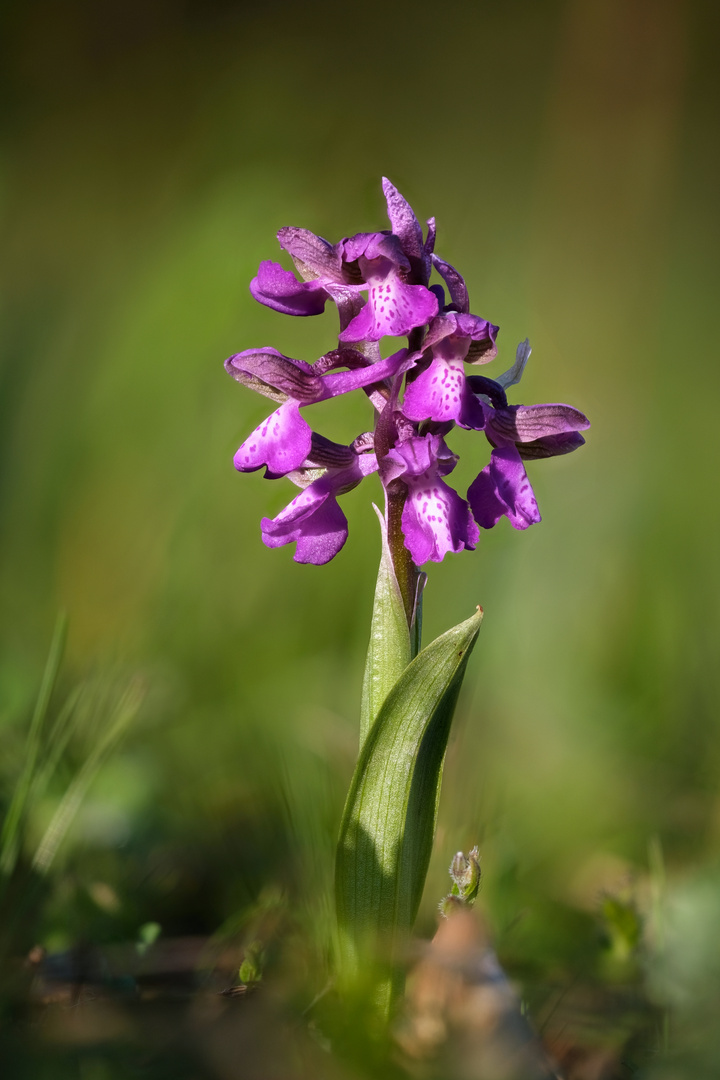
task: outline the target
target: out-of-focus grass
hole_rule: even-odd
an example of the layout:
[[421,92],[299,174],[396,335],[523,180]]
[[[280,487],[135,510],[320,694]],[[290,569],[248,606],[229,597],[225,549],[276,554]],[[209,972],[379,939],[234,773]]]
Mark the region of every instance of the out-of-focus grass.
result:
[[[526,333],[535,350],[516,402],[569,400],[592,418],[587,447],[573,456],[530,466],[544,521],[522,536],[501,523],[475,551],[432,568],[425,609],[427,640],[482,603],[487,613],[448,758],[438,837],[420,927],[428,932],[451,853],[480,842],[485,880],[482,898],[506,957],[544,976],[571,978],[595,965],[601,892],[647,870],[648,841],[660,836],[671,882],[715,863],[718,850],[718,519],[712,427],[720,390],[714,352],[718,228],[714,9],[702,3],[493,3],[463,7],[442,22],[431,4],[363,5],[362,13],[327,5],[85,4],[8,5],[2,75],[5,104],[0,164],[3,217],[3,318],[0,359],[0,707],[3,801],[11,800],[55,610],[69,610],[68,679],[119,665],[141,673],[149,691],[143,715],[93,784],[58,857],[36,933],[43,944],[126,938],[153,920],[167,933],[212,932],[271,886],[285,889],[309,926],[328,926],[332,847],[356,746],[357,707],[378,546],[369,482],[345,498],[351,537],[341,556],[323,570],[293,565],[290,551],[263,548],[257,523],[290,498],[289,484],[234,474],[230,456],[267,407],[223,375],[224,356],[257,343],[311,360],[333,343],[333,318],[291,320],[254,304],[246,289],[260,259],[278,257],[273,234],[284,223],[304,225],[332,238],[385,225],[379,178],[389,174],[423,217],[438,217],[438,250],[464,272],[475,310],[501,324],[501,371]],[[350,438],[369,424],[364,401],[317,407],[327,435]],[[459,489],[486,463],[486,449],[472,433],[457,433]],[[35,840],[57,807],[60,786],[27,824]]]

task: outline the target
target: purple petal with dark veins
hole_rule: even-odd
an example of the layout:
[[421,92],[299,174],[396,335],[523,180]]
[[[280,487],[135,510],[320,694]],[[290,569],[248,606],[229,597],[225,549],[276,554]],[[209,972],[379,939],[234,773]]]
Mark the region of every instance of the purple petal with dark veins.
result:
[[299,282],[291,272],[284,270],[280,264],[267,260],[260,263],[257,276],[250,282],[250,291],[254,298],[265,305],[282,313],[299,316],[310,316],[322,313],[329,296],[325,289],[317,282]]
[[522,460],[535,459],[540,459],[567,454],[577,449],[585,443],[585,439],[577,432],[568,432],[539,439],[535,441],[519,444],[517,448]]
[[304,277],[326,279],[330,282],[343,283],[342,263],[338,245],[334,245],[306,229],[288,226],[280,229],[277,235],[280,246],[291,255]]
[[247,384],[249,375],[260,380],[296,401],[308,403],[319,400],[324,394],[322,379],[308,363],[288,358],[270,346],[265,348],[247,350],[229,357],[225,362],[226,370],[239,382]]
[[312,432],[311,448],[307,458],[303,463],[303,467],[328,468],[336,469],[347,468],[354,464],[358,452],[354,444],[350,446],[337,443],[315,432]]
[[422,229],[412,208],[407,201],[387,178],[383,178],[382,185],[387,204],[388,217],[391,225],[392,231],[400,240],[404,251],[409,258],[422,259],[424,249]]
[[466,285],[464,279],[452,265],[433,254],[432,259],[433,264],[446,283],[451,298],[451,302],[456,305],[459,311],[465,313],[469,313],[469,299]]
[[476,521],[483,529],[491,529],[504,514],[516,529],[523,530],[541,520],[534,494],[518,451],[514,446],[506,446],[492,451],[490,462],[472,483],[468,491],[468,500]]
[[499,327],[482,318],[466,313],[458,313],[456,316],[457,328],[456,334],[468,335],[471,339],[465,359],[468,363],[479,364],[488,363],[496,357],[497,353],[496,339],[499,331]]
[[244,472],[253,471],[265,465],[273,477],[281,476],[301,466],[311,451],[311,428],[300,415],[298,402],[288,401],[261,423],[239,448],[234,457],[234,468]]
[[558,403],[529,406],[514,406],[496,410],[491,415],[487,422],[488,437],[499,443],[525,443],[560,434],[587,429],[590,425],[587,417],[578,410],[570,406]]

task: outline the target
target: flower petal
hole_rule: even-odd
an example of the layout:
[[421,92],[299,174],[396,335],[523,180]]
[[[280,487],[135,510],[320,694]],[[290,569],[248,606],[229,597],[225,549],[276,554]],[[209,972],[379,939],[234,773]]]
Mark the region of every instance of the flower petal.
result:
[[[338,246],[341,251],[344,263],[355,263],[361,258],[368,260],[386,259],[397,268],[410,269],[410,263],[397,236],[387,232],[377,232],[375,233],[361,233],[345,239]],[[362,281],[367,281],[367,277],[362,272],[362,267],[358,267],[358,271],[362,274]]]
[[412,362],[413,358],[406,349],[402,349],[386,358],[368,366],[347,371],[330,373],[323,376],[324,392],[324,397],[333,397],[357,389],[366,387],[392,377],[405,368]]
[[428,368],[422,372],[406,387],[402,409],[405,416],[415,421],[430,419],[437,422],[455,421],[464,427],[479,430],[485,425],[482,406],[467,384],[462,359],[435,356]]
[[459,272],[452,265],[433,254],[432,259],[433,264],[446,283],[451,299],[452,304],[456,305],[458,312],[469,313],[469,299],[466,284]]
[[307,280],[316,278],[325,279],[330,282],[344,283],[339,245],[334,245],[306,229],[289,226],[280,229],[277,235],[280,246],[290,254],[303,277]]
[[298,403],[291,400],[284,404],[259,425],[240,447],[234,457],[234,467],[242,472],[254,471],[265,465],[272,478],[284,475],[299,467],[309,455],[312,441],[311,429],[305,420],[300,416]]
[[552,436],[587,429],[590,425],[587,417],[578,410],[568,405],[557,403],[531,406],[515,406],[494,410],[487,421],[486,429],[490,438],[495,437],[498,443],[525,443]]
[[301,282],[289,271],[284,270],[280,264],[267,260],[260,263],[257,276],[250,282],[250,291],[254,298],[265,305],[282,313],[299,316],[309,316],[322,313],[329,296],[320,283],[313,281]]
[[377,461],[374,454],[364,454],[357,457],[350,467],[339,470],[329,470],[311,484],[273,519],[264,518],[261,523],[263,541],[269,547],[278,547],[293,542],[297,543],[295,562],[322,565],[330,561],[343,547],[348,535],[347,520],[337,502],[337,496],[353,488],[367,475],[377,470]]
[[479,538],[479,531],[466,501],[435,474],[434,478],[410,482],[401,522],[406,545],[416,565],[420,566],[429,560],[440,562],[449,551],[456,553],[466,548],[473,550]]
[[324,391],[321,377],[315,373],[311,365],[285,356],[272,347],[247,350],[229,357],[225,362],[225,368],[231,376],[244,385],[251,385],[259,379],[269,387],[298,402],[310,403],[321,399]]
[[577,449],[585,443],[584,437],[577,432],[566,432],[557,435],[545,437],[532,442],[519,444],[517,448],[522,460],[545,458],[567,454]]
[[417,218],[410,205],[387,178],[383,178],[382,185],[387,204],[387,211],[393,234],[400,239],[404,251],[407,257],[421,259],[423,252],[423,234]]
[[468,499],[475,519],[482,528],[491,529],[505,514],[516,529],[522,530],[541,520],[534,494],[518,451],[514,446],[507,446],[492,451],[490,462],[472,483],[468,491]]
[[333,494],[326,490],[318,490],[317,486],[322,481],[317,481],[303,491],[274,519],[263,518],[261,522],[262,538],[267,547],[274,548],[295,542],[297,546],[293,561],[317,565],[325,565],[344,547],[348,534],[347,519]]

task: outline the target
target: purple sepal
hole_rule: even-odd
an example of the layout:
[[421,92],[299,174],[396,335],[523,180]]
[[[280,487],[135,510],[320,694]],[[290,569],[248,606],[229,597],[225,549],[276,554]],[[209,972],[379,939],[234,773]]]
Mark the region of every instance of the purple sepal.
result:
[[360,455],[349,468],[328,471],[304,490],[273,519],[263,518],[261,524],[263,542],[271,549],[291,543],[297,544],[294,562],[320,565],[329,562],[344,546],[348,533],[347,519],[337,502],[337,496],[355,487],[365,476],[377,469],[377,462],[373,454]]
[[289,226],[280,229],[277,235],[280,246],[290,254],[303,277],[307,279],[320,278],[340,284],[344,282],[339,245],[334,245],[306,229]]
[[250,291],[254,298],[263,304],[282,313],[298,316],[310,316],[322,313],[329,296],[321,284],[313,281],[301,282],[289,271],[284,270],[280,264],[266,260],[260,263],[257,276],[250,282]]
[[[439,315],[431,322],[423,343],[423,350],[433,347],[446,338],[451,337],[463,343],[462,354],[464,359],[476,363],[487,363],[495,357],[497,352],[495,343],[499,327],[480,317],[467,313],[448,311]],[[476,345],[474,356],[470,357],[470,350]]]
[[536,500],[519,453],[515,446],[504,446],[492,451],[490,462],[472,483],[468,491],[468,499],[475,520],[484,529],[492,529],[502,516],[506,516],[517,530],[524,530],[534,523],[539,523],[541,519]]
[[288,358],[272,347],[247,350],[229,357],[225,362],[225,368],[234,379],[244,385],[254,386],[257,379],[271,388],[296,401],[309,403],[319,400],[323,395],[323,383],[321,377],[314,372],[312,365]]
[[469,313],[469,298],[465,281],[457,270],[452,265],[433,254],[432,259],[433,264],[446,283],[452,302],[460,313]]
[[585,439],[577,432],[568,432],[557,435],[544,437],[535,441],[518,444],[517,448],[521,458],[525,460],[541,459],[556,456],[560,456],[574,451],[585,443]]
[[[347,264],[357,262],[362,258],[366,264],[382,259],[387,260],[397,268],[409,269],[410,263],[402,248],[399,238],[387,232],[376,232],[356,234],[341,241],[339,247],[342,253],[343,262]],[[367,281],[364,272],[361,281]],[[362,273],[363,268],[362,263],[359,268]]]
[[427,286],[432,268],[431,257],[435,240],[435,219],[429,219],[427,239],[424,243],[422,229],[411,206],[387,178],[383,178],[383,191],[386,198],[388,215],[393,233],[399,238],[403,250],[409,259],[415,282]]
[[427,222],[427,235],[424,247],[424,257],[426,261],[428,272],[428,279],[432,269],[432,259],[436,238],[436,220],[432,216]]
[[486,432],[490,440],[499,444],[514,443],[527,443],[589,428],[590,423],[585,415],[571,406],[558,403],[529,406],[509,406],[491,411],[487,409]]
[[430,560],[440,562],[449,551],[458,552],[464,548],[473,549],[479,538],[479,530],[472,517],[467,503],[440,478],[455,468],[457,457],[451,453],[439,435],[428,434],[423,437],[412,437],[389,451],[381,465],[383,481],[386,485],[394,480],[400,479],[406,484],[408,491],[401,522],[406,545],[417,567]]
[[387,211],[393,234],[399,238],[403,249],[408,257],[420,259],[424,253],[423,234],[417,218],[410,205],[387,178],[383,178],[382,185],[387,205]]

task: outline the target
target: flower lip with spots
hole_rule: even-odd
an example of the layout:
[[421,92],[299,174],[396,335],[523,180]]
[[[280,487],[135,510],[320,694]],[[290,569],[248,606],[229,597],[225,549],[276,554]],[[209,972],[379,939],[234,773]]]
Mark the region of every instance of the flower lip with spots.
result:
[[437,317],[430,325],[423,347],[431,362],[407,384],[403,405],[404,415],[415,421],[431,420],[440,423],[453,421],[463,428],[481,430],[485,421],[481,405],[466,379],[464,364],[472,343],[483,345],[483,358],[475,362],[487,363],[496,356],[495,340],[498,332],[498,327],[484,319],[468,314],[451,312]]
[[394,481],[401,480],[408,487],[401,523],[406,545],[417,567],[430,560],[440,562],[449,551],[458,552],[464,548],[473,549],[479,538],[479,529],[472,517],[468,503],[441,479],[455,468],[458,458],[448,448],[440,434],[427,433],[423,436],[413,436],[390,450],[380,463],[381,478],[386,487]]

